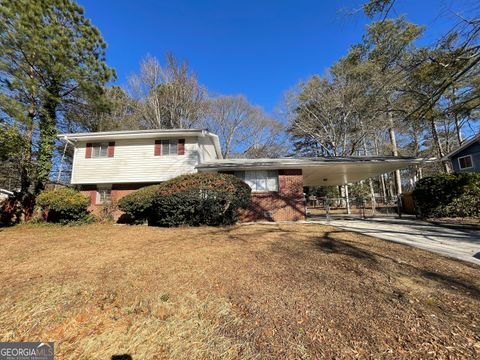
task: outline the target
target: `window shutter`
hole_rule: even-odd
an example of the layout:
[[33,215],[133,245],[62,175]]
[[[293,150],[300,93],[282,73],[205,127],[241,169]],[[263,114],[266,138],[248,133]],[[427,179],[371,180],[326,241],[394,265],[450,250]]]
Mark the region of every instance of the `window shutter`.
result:
[[185,139],[179,139],[178,141],[177,150],[177,154],[180,155],[184,155],[185,153]]
[[92,156],[92,143],[87,143],[86,146],[85,158],[91,158]]
[[115,143],[116,142],[109,142],[108,145],[108,152],[107,150],[108,157],[114,157]]
[[159,156],[161,155],[162,141],[160,140],[155,140],[154,156]]

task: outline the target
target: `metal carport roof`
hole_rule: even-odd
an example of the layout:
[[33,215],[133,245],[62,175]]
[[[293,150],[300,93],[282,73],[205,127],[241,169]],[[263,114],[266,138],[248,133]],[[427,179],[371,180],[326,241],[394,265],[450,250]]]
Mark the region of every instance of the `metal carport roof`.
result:
[[261,170],[268,169],[302,169],[305,186],[324,186],[341,185],[354,182],[407,167],[417,165],[429,160],[429,159],[407,157],[379,156],[372,157],[335,157],[313,158],[285,158],[263,159],[231,159],[213,160],[197,165],[197,170],[206,172],[211,171]]

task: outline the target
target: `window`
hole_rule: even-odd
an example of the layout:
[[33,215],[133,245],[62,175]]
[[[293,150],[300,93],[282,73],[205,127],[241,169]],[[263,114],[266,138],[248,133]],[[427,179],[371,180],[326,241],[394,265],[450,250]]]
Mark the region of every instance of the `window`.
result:
[[92,146],[92,157],[95,158],[108,157],[108,146],[109,146],[108,142],[104,142],[106,143],[93,143]]
[[96,199],[96,204],[102,204],[109,203],[111,200],[111,186],[103,186],[97,188]]
[[458,160],[460,169],[468,169],[473,167],[473,164],[471,155],[466,155],[468,156],[459,157]]
[[178,153],[178,140],[174,139],[176,140],[161,140],[161,151],[160,155],[163,156],[170,156],[177,155]]
[[235,175],[245,181],[251,188],[253,192],[278,191],[278,171],[274,170],[260,170],[256,171],[241,171],[235,172]]

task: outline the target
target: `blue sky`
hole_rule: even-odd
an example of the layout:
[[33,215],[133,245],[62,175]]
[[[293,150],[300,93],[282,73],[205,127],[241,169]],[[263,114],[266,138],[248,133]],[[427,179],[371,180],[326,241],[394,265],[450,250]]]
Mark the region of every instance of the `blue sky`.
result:
[[[348,52],[349,47],[360,41],[366,25],[370,22],[359,10],[363,1],[358,0],[318,1],[294,0],[240,0],[236,1],[204,0],[178,0],[172,1],[136,0],[77,0],[85,9],[85,13],[100,30],[108,45],[107,58],[108,64],[116,69],[118,76],[117,84],[123,85],[130,74],[138,71],[140,61],[148,54],[155,56],[163,63],[165,53],[171,50],[178,58],[188,59],[190,66],[197,74],[199,79],[212,93],[233,95],[240,94],[247,96],[252,103],[262,106],[266,111],[272,111],[281,100],[283,93],[301,80],[313,74],[322,74],[333,63]],[[471,4],[474,0],[398,0],[393,15],[405,14],[410,21],[427,26],[427,31],[422,43],[431,44],[457,20],[449,9],[456,9],[465,4]]]

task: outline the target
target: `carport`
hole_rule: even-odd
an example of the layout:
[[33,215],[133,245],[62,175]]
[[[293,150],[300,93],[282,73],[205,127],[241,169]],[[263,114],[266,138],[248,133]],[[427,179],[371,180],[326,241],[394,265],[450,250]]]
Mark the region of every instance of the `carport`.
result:
[[[305,200],[303,194],[303,186],[340,186],[423,163],[426,159],[408,157],[376,156],[374,157],[339,157],[317,158],[286,158],[264,159],[227,159],[207,161],[197,166],[197,170],[203,172],[215,171],[235,174],[249,172],[278,172],[278,188],[274,191],[269,190],[252,192],[252,203],[255,207],[254,215],[246,217],[250,220],[271,220],[275,221],[288,220],[299,220],[306,215]],[[347,195],[347,209],[348,205],[348,193]]]

